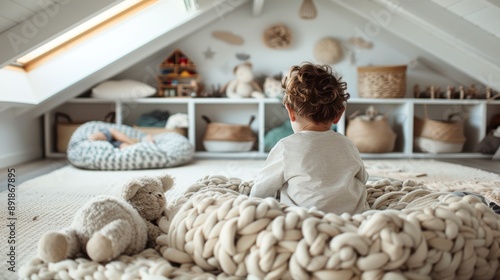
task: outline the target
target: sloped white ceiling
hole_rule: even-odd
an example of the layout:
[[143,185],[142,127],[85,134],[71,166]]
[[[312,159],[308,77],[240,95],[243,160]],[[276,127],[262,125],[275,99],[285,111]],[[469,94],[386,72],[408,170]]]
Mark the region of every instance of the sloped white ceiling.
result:
[[431,0],[448,11],[458,16],[484,30],[500,38],[500,1],[496,0]]
[[124,0],[87,1],[85,0],[43,0],[39,1],[25,0],[2,0],[0,3],[0,68],[14,61],[19,57],[38,47],[83,22]]
[[498,50],[500,39],[481,27],[477,26],[460,16],[444,8],[431,0],[421,0],[417,1],[407,0],[382,0],[360,1],[331,0],[336,4],[365,19],[366,21],[364,36],[370,37],[370,31],[374,26],[385,30],[419,48],[422,54],[426,54],[434,60],[438,61],[465,74],[484,85],[488,85],[495,89],[500,91],[500,54]]
[[45,9],[49,6],[55,4],[55,2],[48,1],[40,2],[36,1],[16,0],[18,1],[10,0],[5,0],[1,2],[0,17],[0,33],[1,33],[16,25],[21,23],[27,18],[31,18],[39,12]]

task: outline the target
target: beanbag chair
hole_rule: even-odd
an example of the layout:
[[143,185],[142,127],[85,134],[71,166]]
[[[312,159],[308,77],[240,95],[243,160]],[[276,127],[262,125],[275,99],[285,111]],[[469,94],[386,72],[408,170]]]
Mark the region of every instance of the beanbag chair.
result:
[[97,170],[128,170],[143,169],[164,168],[176,166],[184,164],[192,160],[194,153],[193,147],[189,142],[187,138],[177,133],[165,133],[153,135],[154,143],[143,141],[123,149],[115,148],[109,141],[93,141],[88,139],[89,135],[102,129],[108,129],[112,128],[120,131],[131,138],[140,140],[148,135],[127,125],[121,125],[97,121],[92,121],[82,125],[73,133],[68,145],[67,156],[70,163],[77,167],[86,169]]

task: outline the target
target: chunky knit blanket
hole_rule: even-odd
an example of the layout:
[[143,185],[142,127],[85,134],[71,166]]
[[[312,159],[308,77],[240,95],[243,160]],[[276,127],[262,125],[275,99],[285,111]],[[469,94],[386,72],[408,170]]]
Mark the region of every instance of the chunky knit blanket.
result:
[[[185,194],[168,204],[165,216],[158,222],[163,233],[157,240],[158,247],[133,256],[122,256],[112,262],[101,264],[82,258],[54,263],[43,263],[38,259],[34,259],[22,267],[19,273],[21,278],[40,279],[144,279],[155,275],[159,279],[383,279],[500,279],[500,220],[495,212],[486,204],[484,199],[498,202],[498,191],[486,183],[475,185],[449,185],[442,183],[431,185],[423,185],[411,180],[402,181],[391,181],[386,179],[367,185],[369,203],[372,209],[361,214],[327,214],[311,209],[286,206],[271,198],[261,199],[247,197],[252,184],[239,179],[212,176],[204,178],[188,188]],[[453,191],[472,191],[485,197],[472,195],[458,196]]]

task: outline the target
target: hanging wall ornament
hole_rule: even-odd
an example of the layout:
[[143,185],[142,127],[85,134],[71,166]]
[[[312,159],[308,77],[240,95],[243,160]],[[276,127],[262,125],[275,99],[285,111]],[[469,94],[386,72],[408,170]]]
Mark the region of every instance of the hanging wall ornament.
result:
[[210,47],[208,47],[204,53],[203,51],[203,53],[205,57],[205,59],[212,59],[215,53],[215,52],[212,51]]
[[246,61],[250,59],[250,55],[245,53],[236,53],[236,57],[237,59],[242,61]]
[[315,44],[314,49],[314,57],[318,62],[331,65],[336,63],[340,61],[343,57],[343,52],[341,43],[337,39],[330,37],[326,37],[321,39]]
[[349,55],[349,60],[351,65],[356,65],[357,61],[357,58],[355,50],[352,50]]
[[363,49],[370,49],[373,47],[373,43],[364,39],[365,38],[359,37],[352,37],[348,39],[348,42],[358,48]]
[[232,45],[241,45],[244,43],[244,39],[240,36],[227,31],[214,31],[213,33],[212,31],[212,36],[217,39]]
[[292,38],[292,34],[288,27],[282,24],[277,24],[267,28],[264,32],[263,36],[263,40],[266,46],[275,49],[284,49],[289,47],[291,43]]
[[299,14],[302,19],[312,19],[316,17],[317,13],[316,8],[313,2],[313,0],[303,0],[302,4],[299,11]]

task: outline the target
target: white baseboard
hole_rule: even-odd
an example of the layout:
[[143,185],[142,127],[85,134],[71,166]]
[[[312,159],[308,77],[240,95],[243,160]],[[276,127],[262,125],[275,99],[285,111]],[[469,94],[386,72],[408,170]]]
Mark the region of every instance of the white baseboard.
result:
[[18,164],[27,162],[32,160],[41,158],[42,156],[40,151],[38,150],[29,150],[27,151],[26,151],[0,156],[0,168],[6,168],[14,166]]

